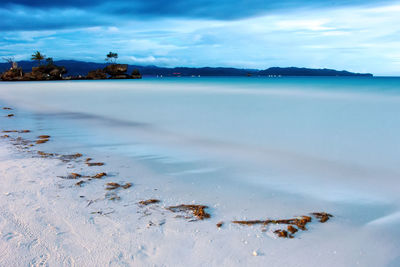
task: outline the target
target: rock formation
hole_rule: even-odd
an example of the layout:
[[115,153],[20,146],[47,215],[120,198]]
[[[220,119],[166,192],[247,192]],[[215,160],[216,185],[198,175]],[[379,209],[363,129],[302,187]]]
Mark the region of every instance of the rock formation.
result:
[[132,73],[132,75],[127,74],[128,66],[127,64],[111,64],[104,68],[104,70],[105,72],[110,75],[110,79],[137,79],[141,78],[141,76],[138,70],[134,70]]
[[133,79],[141,79],[142,77],[142,76],[139,71],[138,69],[134,69],[132,72],[131,77]]
[[116,76],[122,75],[126,75],[127,69],[128,69],[128,65],[126,64],[109,64],[104,70],[105,72],[111,76],[111,78],[115,77]]
[[95,80],[106,79],[107,77],[107,75],[105,71],[101,69],[97,69],[97,70],[90,71],[86,77],[86,79],[91,79]]
[[12,68],[5,72],[0,76],[0,79],[4,81],[20,81],[24,80],[24,74],[22,70],[22,68],[18,67],[16,68]]
[[43,65],[36,67],[32,67],[32,72],[28,73],[23,73],[22,68],[17,67],[17,68],[12,67],[12,68],[5,72],[0,76],[1,80],[6,81],[30,81],[53,80],[59,80],[63,79],[63,75],[68,71],[63,67],[57,66],[51,64],[47,65]]
[[127,64],[111,64],[103,69],[98,69],[90,71],[87,76],[76,76],[62,77],[67,72],[66,68],[61,66],[57,66],[52,63],[50,63],[46,65],[41,65],[36,67],[32,67],[32,72],[26,73],[23,72],[22,68],[15,66],[0,75],[0,80],[7,81],[35,81],[58,80],[85,80],[120,79],[141,79],[142,77],[138,69],[133,70],[131,75],[127,74],[128,66]]

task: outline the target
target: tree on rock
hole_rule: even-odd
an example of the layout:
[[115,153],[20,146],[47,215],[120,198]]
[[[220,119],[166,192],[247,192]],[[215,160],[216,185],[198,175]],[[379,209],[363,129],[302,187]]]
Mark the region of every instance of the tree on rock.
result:
[[41,65],[41,61],[45,59],[46,57],[46,56],[42,54],[38,51],[36,51],[33,55],[32,53],[31,60],[38,61],[38,65],[40,66]]
[[47,65],[52,66],[54,65],[54,62],[52,57],[47,57],[49,58],[46,58]]
[[115,64],[118,57],[118,54],[116,53],[114,53],[110,51],[106,56],[106,60],[105,58],[106,61],[114,64],[114,62]]

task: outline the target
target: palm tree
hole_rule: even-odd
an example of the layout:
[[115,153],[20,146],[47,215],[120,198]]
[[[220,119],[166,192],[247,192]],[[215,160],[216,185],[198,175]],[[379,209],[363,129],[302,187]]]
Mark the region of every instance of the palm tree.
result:
[[40,66],[41,65],[41,61],[45,59],[46,57],[46,56],[42,54],[38,51],[36,51],[33,55],[32,53],[31,60],[38,61],[38,65]]
[[116,53],[110,52],[106,55],[106,59],[105,60],[112,63],[116,63],[117,57],[118,59],[118,54]]

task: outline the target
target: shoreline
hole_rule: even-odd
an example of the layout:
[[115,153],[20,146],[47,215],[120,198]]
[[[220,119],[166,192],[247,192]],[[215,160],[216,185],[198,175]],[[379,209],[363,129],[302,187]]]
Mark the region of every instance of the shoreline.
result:
[[[100,155],[78,150],[68,156],[52,155],[52,151],[43,150],[42,156],[37,154],[46,144],[35,144],[32,149],[24,143],[26,134],[35,142],[44,138],[54,142],[53,137],[37,137],[48,133],[39,131],[27,133],[21,132],[2,133],[10,136],[0,140],[0,171],[3,181],[0,203],[0,231],[3,235],[0,246],[6,253],[0,263],[7,265],[22,265],[44,263],[51,265],[103,265],[107,263],[118,265],[128,264],[180,266],[190,265],[199,266],[206,264],[213,266],[237,266],[245,264],[263,266],[267,260],[273,265],[288,265],[335,266],[341,261],[344,265],[359,263],[364,266],[372,266],[391,261],[396,250],[381,235],[381,229],[375,233],[365,233],[341,214],[333,213],[335,217],[322,225],[314,217],[308,231],[299,231],[293,239],[278,238],[275,226],[265,225],[265,221],[258,225],[242,226],[231,222],[237,220],[289,219],[316,211],[302,206],[303,213],[297,206],[289,207],[286,202],[275,208],[288,217],[269,217],[262,207],[271,203],[259,203],[254,195],[245,200],[242,196],[232,203],[227,203],[232,199],[216,196],[204,194],[202,186],[198,188],[199,192],[187,192],[185,186],[175,179],[166,179],[139,162],[125,161],[110,155]],[[183,204],[196,204],[209,206],[210,219],[191,221],[195,218],[189,213],[174,214],[167,208]],[[386,244],[387,248],[378,256],[358,254],[358,250],[348,249],[357,247],[360,241],[369,244],[366,249],[370,251]],[[115,182],[121,185],[132,184],[128,189],[117,188],[117,195],[107,195],[111,190],[105,190],[108,182]],[[19,142],[31,152],[17,151],[14,146],[7,144],[6,139]],[[145,206],[137,203],[151,199],[160,199],[161,203]],[[88,166],[86,159],[93,156],[92,162],[105,162],[103,166]],[[75,179],[70,178],[72,172],[88,177]],[[100,179],[92,177],[103,172],[110,174]],[[356,240],[348,240],[346,246],[341,246],[345,236]],[[279,203],[279,197],[271,196],[272,203]],[[82,187],[75,184],[81,180],[86,182]],[[3,116],[13,110],[2,110]],[[78,157],[70,157],[76,153],[83,153]],[[217,226],[222,220],[223,226]],[[18,251],[14,256],[12,251]]]

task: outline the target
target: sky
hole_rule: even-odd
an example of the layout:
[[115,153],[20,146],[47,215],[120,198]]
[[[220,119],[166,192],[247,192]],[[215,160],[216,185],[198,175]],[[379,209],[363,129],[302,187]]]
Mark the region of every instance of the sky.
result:
[[369,72],[378,75],[400,75],[400,1],[382,0],[237,0],[175,0],[171,1],[153,0],[88,0],[84,1],[76,0],[1,0],[0,11],[0,57],[12,56],[17,60],[27,60],[37,50],[54,59],[71,59],[98,62],[104,62],[105,56],[109,51],[117,52],[119,56],[118,62],[141,65],[153,65],[167,67],[183,66],[192,67],[229,67],[265,69],[272,66],[289,67],[329,68],[359,72]]

